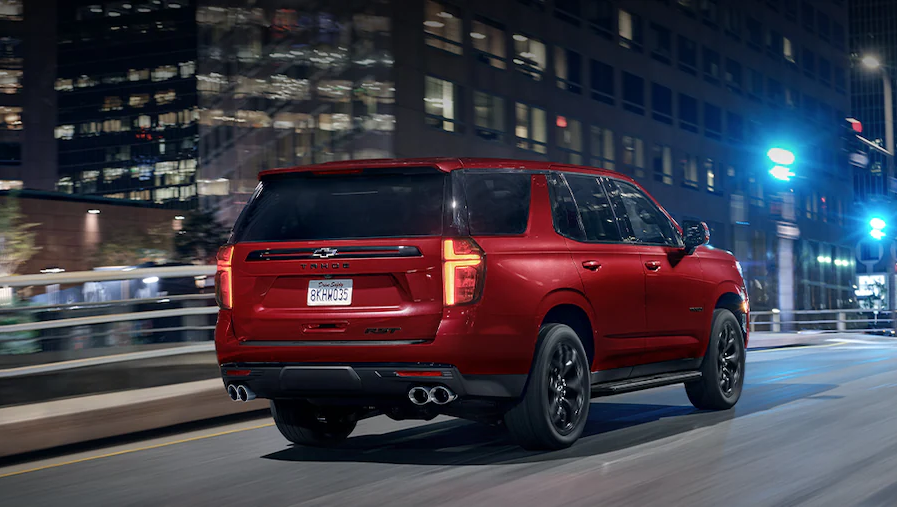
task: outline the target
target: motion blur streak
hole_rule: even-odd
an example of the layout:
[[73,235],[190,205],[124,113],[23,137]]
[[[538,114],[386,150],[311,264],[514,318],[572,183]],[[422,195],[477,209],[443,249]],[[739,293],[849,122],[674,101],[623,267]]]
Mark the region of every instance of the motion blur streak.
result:
[[728,506],[866,505],[891,507],[897,494],[897,436],[892,429],[897,427],[897,339],[871,336],[852,341],[834,334],[825,345],[749,351],[744,395],[738,406],[729,412],[699,412],[690,407],[681,385],[607,398],[593,404],[583,438],[569,450],[547,453],[526,452],[513,445],[504,430],[446,418],[424,423],[415,421],[395,422],[377,418],[363,421],[354,436],[338,449],[315,449],[290,446],[270,424],[249,423],[204,431],[211,432],[156,445],[132,444],[117,452],[97,450],[94,455],[58,457],[59,462],[19,464],[20,470],[0,469],[4,506],[65,505],[69,506],[124,505],[151,498],[156,505],[332,505],[592,506],[596,505],[683,506],[715,505],[724,497]]

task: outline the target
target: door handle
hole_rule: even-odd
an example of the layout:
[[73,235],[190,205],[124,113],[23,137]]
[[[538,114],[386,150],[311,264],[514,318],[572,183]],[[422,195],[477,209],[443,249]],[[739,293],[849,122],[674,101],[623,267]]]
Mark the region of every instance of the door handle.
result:
[[586,269],[593,271],[598,271],[601,267],[601,265],[599,261],[595,260],[588,260],[582,262],[582,266]]
[[645,264],[646,268],[652,271],[656,271],[660,269],[662,264],[658,261],[646,261]]

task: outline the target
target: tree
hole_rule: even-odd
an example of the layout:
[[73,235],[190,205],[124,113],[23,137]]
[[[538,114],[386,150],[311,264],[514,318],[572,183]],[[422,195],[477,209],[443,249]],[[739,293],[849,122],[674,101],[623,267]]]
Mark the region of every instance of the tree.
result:
[[17,196],[13,193],[9,193],[0,203],[0,276],[9,276],[15,273],[20,266],[32,258],[34,254],[41,249],[35,245],[37,232],[32,230],[41,224],[24,222],[24,216],[21,211]]
[[168,260],[171,252],[170,235],[162,232],[164,228],[164,224],[157,227],[153,227],[146,231],[138,230],[127,230],[118,232],[112,240],[104,241],[98,246],[94,257],[99,266],[133,266],[148,262],[160,263]]
[[174,240],[175,256],[179,261],[188,262],[213,263],[218,250],[227,240],[229,230],[216,219],[212,212],[200,210],[189,213],[183,222],[182,229],[176,233]]

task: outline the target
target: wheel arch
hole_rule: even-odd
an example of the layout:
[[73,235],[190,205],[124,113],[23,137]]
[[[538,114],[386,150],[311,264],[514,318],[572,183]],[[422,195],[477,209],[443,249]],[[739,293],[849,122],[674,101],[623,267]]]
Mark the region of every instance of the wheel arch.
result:
[[[741,327],[745,342],[745,346],[747,346],[748,334],[748,319],[749,311],[746,304],[747,300],[746,294],[743,289],[733,282],[724,282],[717,287],[715,298],[714,309],[726,309],[732,312],[738,320]],[[708,323],[708,334],[712,324],[712,312],[711,314],[711,322]]]
[[[580,339],[586,352],[590,367],[593,363],[595,356],[597,330],[595,324],[596,320],[590,304],[582,293],[572,290],[558,290],[547,295],[540,304],[534,328],[534,335],[538,337],[540,328],[545,324],[554,323],[567,325],[575,331]],[[534,344],[533,351],[534,358],[539,345],[537,337]]]

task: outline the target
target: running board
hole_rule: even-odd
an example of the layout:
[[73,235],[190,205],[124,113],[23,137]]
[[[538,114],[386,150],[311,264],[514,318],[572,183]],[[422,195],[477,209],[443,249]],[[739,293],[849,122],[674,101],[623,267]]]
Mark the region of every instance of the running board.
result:
[[702,375],[701,371],[687,371],[683,372],[669,373],[644,377],[633,378],[624,380],[593,384],[591,390],[592,397],[606,396],[631,392],[663,386],[696,381],[701,379]]

